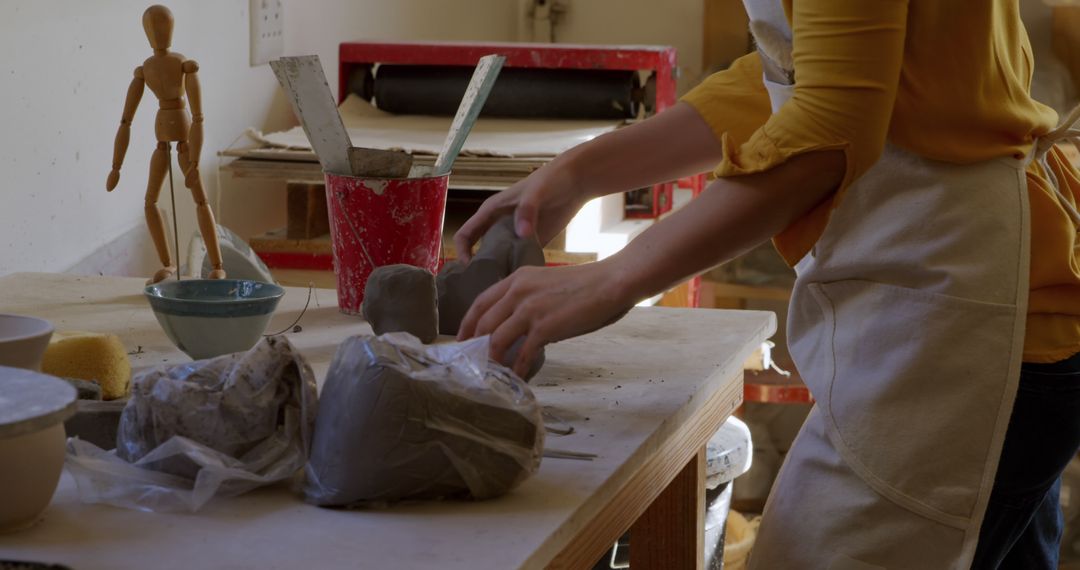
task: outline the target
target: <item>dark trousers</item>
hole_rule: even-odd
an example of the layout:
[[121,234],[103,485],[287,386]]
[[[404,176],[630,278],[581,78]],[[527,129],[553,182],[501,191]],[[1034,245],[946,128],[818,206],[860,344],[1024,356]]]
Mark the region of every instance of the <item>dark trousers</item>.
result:
[[979,570],[988,569],[1057,570],[1063,522],[1059,499],[1062,472],[1080,448],[1080,353],[1066,360],[1051,364],[1023,364],[1018,393],[1007,432],[993,490],[990,498],[972,568]]

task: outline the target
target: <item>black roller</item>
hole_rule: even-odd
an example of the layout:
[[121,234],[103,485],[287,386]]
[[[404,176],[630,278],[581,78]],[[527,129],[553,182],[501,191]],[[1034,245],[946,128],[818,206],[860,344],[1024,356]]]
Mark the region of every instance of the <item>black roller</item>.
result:
[[[558,69],[504,68],[500,73],[480,115],[491,117],[594,119],[615,119],[636,117],[637,111],[636,97],[641,95],[636,71]],[[376,69],[373,92],[376,106],[391,113],[454,116],[473,72],[472,66],[382,65]]]

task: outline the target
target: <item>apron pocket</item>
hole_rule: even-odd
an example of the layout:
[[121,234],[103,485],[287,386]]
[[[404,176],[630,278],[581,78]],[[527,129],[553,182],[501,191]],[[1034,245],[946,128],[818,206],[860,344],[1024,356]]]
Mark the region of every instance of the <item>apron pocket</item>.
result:
[[[915,512],[952,526],[965,527],[975,507],[1005,393],[1014,347],[1013,338],[1016,306],[982,302],[862,280],[846,280],[827,283],[811,283],[806,287],[820,312],[793,306],[793,312],[805,316],[793,330],[792,349],[798,368],[820,404],[833,445],[853,470],[879,493]],[[795,300],[807,304],[806,294]]]

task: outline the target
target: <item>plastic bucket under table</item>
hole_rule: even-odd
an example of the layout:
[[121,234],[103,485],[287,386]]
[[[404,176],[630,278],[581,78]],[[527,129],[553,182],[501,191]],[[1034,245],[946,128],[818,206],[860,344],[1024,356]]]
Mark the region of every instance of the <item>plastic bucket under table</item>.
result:
[[449,175],[429,176],[429,169],[420,176],[400,179],[356,177],[325,173],[327,200],[339,309],[346,314],[360,314],[366,280],[376,267],[395,264],[409,264],[435,272],[439,266],[443,223]]

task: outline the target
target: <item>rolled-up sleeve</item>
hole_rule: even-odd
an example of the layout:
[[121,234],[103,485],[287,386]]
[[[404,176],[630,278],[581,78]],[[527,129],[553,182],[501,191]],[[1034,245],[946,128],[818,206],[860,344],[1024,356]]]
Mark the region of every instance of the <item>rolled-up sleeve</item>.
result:
[[682,97],[682,101],[692,106],[708,124],[717,139],[723,141],[734,141],[736,145],[747,141],[769,118],[771,111],[768,94],[762,82],[762,69],[759,55],[755,52],[737,59],[728,69],[712,74],[696,87]]
[[[729,81],[714,75],[682,98],[703,116],[720,138],[724,151],[723,159],[713,173],[719,177],[735,176],[768,170],[798,154],[821,150],[842,149],[846,157],[846,172],[840,190],[848,186],[876,162],[884,147],[897,90],[903,58],[908,4],[908,0],[796,0],[790,7],[794,48],[795,86],[792,98],[744,139],[738,129],[746,122],[725,125],[734,110],[719,108],[731,104]],[[747,61],[738,72],[744,77],[752,66]],[[751,81],[761,86],[760,61],[758,74]],[[755,103],[752,114],[760,111]]]

